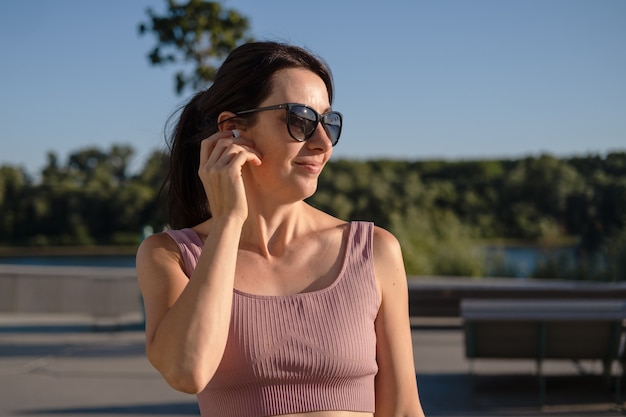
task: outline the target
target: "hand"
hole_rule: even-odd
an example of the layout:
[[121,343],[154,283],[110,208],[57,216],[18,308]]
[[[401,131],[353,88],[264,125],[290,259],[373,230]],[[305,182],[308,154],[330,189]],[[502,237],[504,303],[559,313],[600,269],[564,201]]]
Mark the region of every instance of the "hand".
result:
[[213,217],[228,216],[236,216],[244,220],[248,217],[248,207],[242,175],[242,169],[246,162],[258,167],[261,163],[260,155],[254,148],[254,144],[251,140],[234,136],[233,132],[238,136],[238,131],[224,131],[215,133],[201,142],[199,167],[198,174],[203,184]]

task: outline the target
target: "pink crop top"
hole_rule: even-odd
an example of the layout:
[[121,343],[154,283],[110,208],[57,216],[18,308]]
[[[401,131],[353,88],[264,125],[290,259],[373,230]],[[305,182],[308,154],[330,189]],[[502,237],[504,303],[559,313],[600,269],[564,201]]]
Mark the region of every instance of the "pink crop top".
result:
[[[229,334],[223,358],[213,378],[197,397],[202,416],[239,417],[257,417],[328,410],[341,410],[374,413],[374,379],[378,369],[376,359],[376,338],[374,324],[379,305],[379,298],[373,270],[372,243],[373,223],[353,222],[350,226],[347,248],[340,273],[333,283],[322,290],[285,296],[263,296],[250,294],[234,289],[232,314]],[[202,249],[202,242],[192,229],[166,231],[179,244],[187,273],[190,277]]]

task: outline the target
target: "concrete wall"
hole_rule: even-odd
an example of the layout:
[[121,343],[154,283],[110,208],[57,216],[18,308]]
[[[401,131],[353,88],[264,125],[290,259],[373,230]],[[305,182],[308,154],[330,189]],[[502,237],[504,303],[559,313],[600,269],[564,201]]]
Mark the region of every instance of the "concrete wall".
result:
[[[134,268],[69,267],[0,265],[0,314],[57,314],[74,313],[86,315],[97,320],[116,320],[125,316],[143,317],[143,308]],[[409,304],[411,317],[459,317],[461,300],[472,298],[495,298],[608,299],[626,299],[626,282],[612,283],[600,283],[545,280],[528,280],[487,278],[475,279],[464,277],[409,277]]]
[[88,315],[94,318],[113,319],[130,314],[141,314],[142,310],[140,291],[136,279],[134,268],[70,267],[0,265],[0,313],[51,314],[75,313]]

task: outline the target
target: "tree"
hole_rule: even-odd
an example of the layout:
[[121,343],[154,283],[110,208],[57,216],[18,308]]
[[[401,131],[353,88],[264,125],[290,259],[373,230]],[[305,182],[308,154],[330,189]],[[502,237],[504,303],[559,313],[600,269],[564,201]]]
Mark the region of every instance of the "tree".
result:
[[168,7],[165,15],[158,15],[149,7],[146,12],[149,17],[149,22],[140,24],[138,28],[141,36],[150,31],[157,37],[157,44],[148,55],[151,64],[155,66],[174,63],[195,65],[190,74],[180,70],[175,73],[176,93],[181,94],[185,88],[198,89],[213,81],[218,67],[231,50],[253,39],[245,35],[249,26],[248,19],[235,10],[223,8],[220,3],[201,0],[190,0],[183,4],[179,4],[174,0],[167,0]]
[[0,168],[0,242],[10,242],[19,238],[20,230],[20,224],[24,218],[23,202],[28,195],[31,188],[31,182],[23,168],[3,164]]

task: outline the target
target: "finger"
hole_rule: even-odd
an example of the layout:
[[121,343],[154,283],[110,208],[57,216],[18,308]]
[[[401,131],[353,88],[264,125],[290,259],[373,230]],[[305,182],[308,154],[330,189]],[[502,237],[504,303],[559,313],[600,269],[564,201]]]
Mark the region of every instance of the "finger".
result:
[[224,161],[231,159],[230,155],[241,151],[243,148],[239,145],[234,142],[234,138],[230,138],[222,139],[218,139],[213,146],[213,148],[206,162],[207,166],[214,166],[219,163],[222,167],[228,163]]
[[260,158],[256,152],[244,151],[231,155],[231,160],[227,162],[234,168],[237,167],[240,174],[244,164],[248,163],[254,166],[259,166],[262,162]]
[[209,157],[213,151],[217,142],[221,139],[225,139],[229,137],[232,137],[232,133],[229,131],[224,131],[222,132],[217,132],[208,137],[201,140],[200,153],[200,162],[201,164],[209,159]]
[[208,164],[211,165],[215,164],[219,160],[229,147],[234,146],[243,146],[248,150],[252,151],[254,143],[248,139],[229,137],[223,137],[223,135],[212,135],[211,137],[206,139],[201,146],[200,159],[200,165]]
[[[220,166],[224,167],[230,165],[237,158],[237,162],[234,164],[242,164],[249,162],[254,165],[257,166],[261,164],[261,156],[259,152],[249,146],[232,143],[228,143],[225,141],[221,141],[216,144],[216,146],[210,157],[209,161],[207,161],[207,166]],[[242,158],[238,158],[236,157],[242,156]]]
[[256,149],[244,146],[243,147],[251,154],[249,157],[247,161],[248,162],[255,166],[260,166],[262,163],[262,156]]

